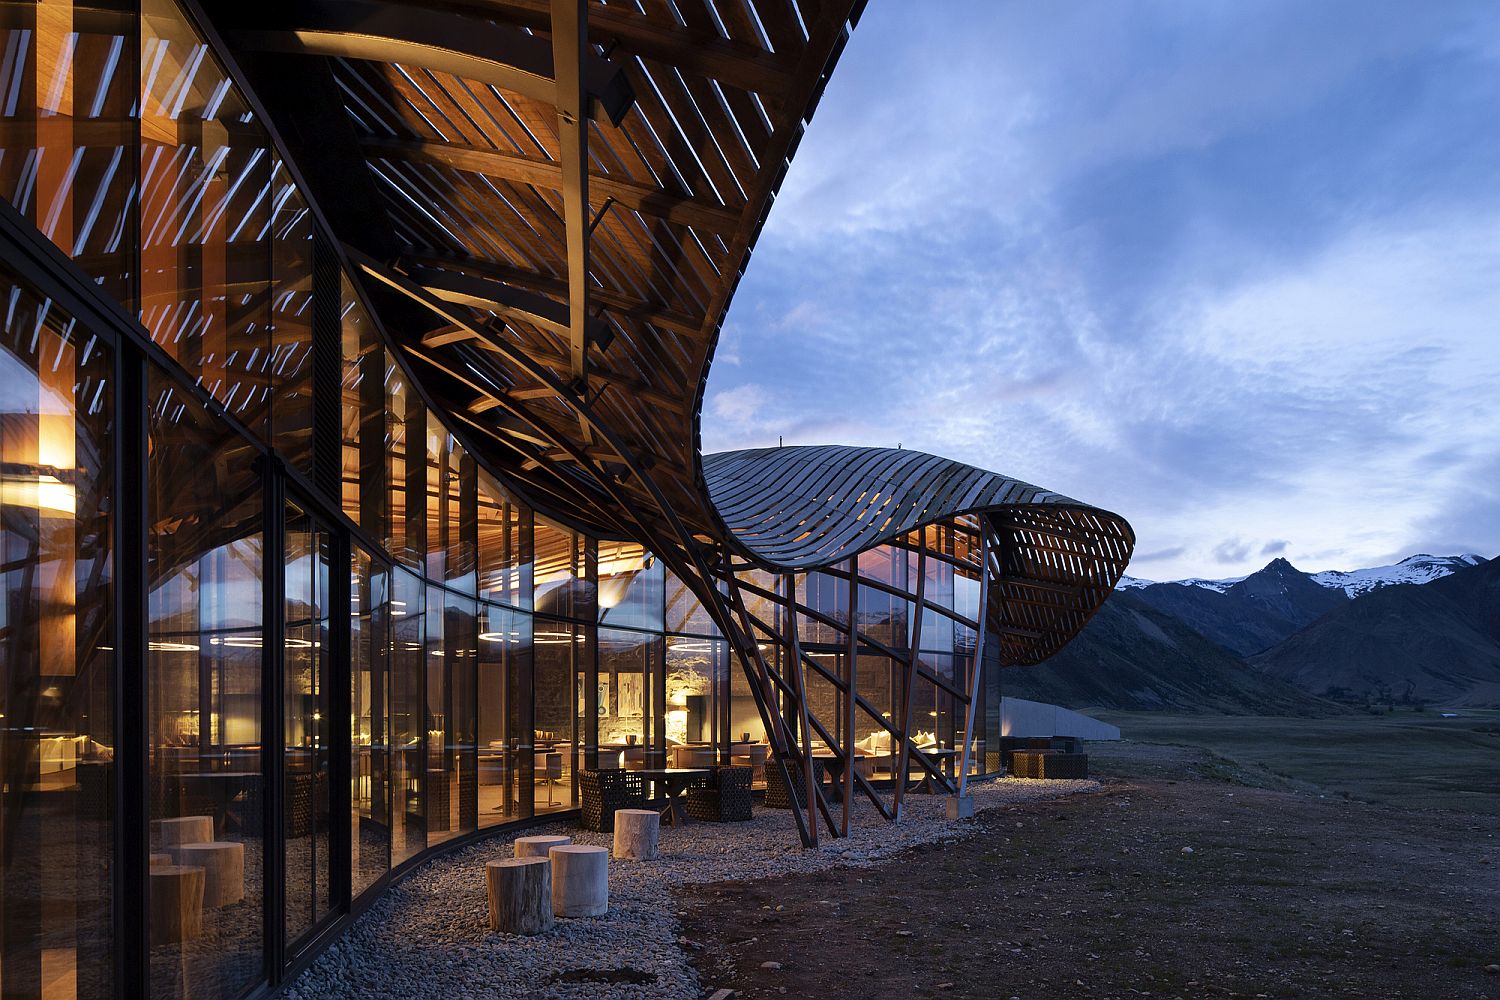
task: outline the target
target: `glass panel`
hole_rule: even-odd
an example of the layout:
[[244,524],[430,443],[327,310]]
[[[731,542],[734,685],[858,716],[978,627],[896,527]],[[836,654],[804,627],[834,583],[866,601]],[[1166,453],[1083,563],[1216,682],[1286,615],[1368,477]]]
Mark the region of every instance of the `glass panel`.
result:
[[341,348],[342,503],[344,512],[376,539],[386,538],[387,451],[384,438],[386,417],[385,358],[379,335],[347,276],[341,276]]
[[679,577],[669,571],[665,575],[664,587],[665,595],[665,632],[709,636],[720,636],[719,629],[696,595]]
[[273,349],[271,302],[272,260],[266,237],[272,222],[271,163],[267,137],[244,99],[172,0],[143,0],[141,26],[141,320],[156,342],[211,394],[246,425],[263,433]]
[[726,745],[730,734],[726,731],[725,698],[728,691],[725,651],[726,643],[720,640],[670,636],[666,641],[666,702],[665,731],[667,743],[706,744],[718,747]]
[[[261,487],[254,450],[164,376],[151,373],[149,496],[149,623],[151,635],[148,676],[152,850],[172,863],[150,870],[153,997],[231,998],[262,978],[262,763],[261,756],[263,547]],[[219,873],[213,893],[199,902],[191,872],[214,866]]]
[[[446,500],[447,486],[447,436],[437,419],[427,419],[425,441],[426,550],[425,575],[430,580],[443,581],[446,573],[448,521]],[[410,495],[421,496],[415,488]]]
[[506,608],[481,604],[479,608],[477,706],[478,825],[483,827],[530,815],[532,796],[530,721],[530,616]]
[[447,438],[444,502],[444,537],[446,541],[446,581],[449,587],[470,595],[475,593],[477,561],[476,555],[477,535],[477,483],[475,462],[451,436]]
[[534,526],[534,605],[537,611],[559,617],[591,621],[594,617],[594,589],[586,566],[587,538],[543,518],[536,516]]
[[389,571],[357,546],[352,549],[351,600],[351,862],[350,866],[352,897],[358,897],[389,869],[391,852],[389,754],[387,735],[387,712],[390,656]]
[[580,725],[580,706],[588,700],[576,673],[578,666],[591,663],[585,628],[540,619],[535,625],[534,657],[534,812],[539,813],[575,807],[573,774],[585,730]]
[[272,329],[271,336],[270,387],[274,397],[272,408],[272,443],[292,467],[311,478],[313,461],[313,397],[314,375],[313,344],[313,239],[312,218],[305,200],[292,182],[284,163],[277,159],[272,172],[272,216],[270,228]]
[[330,693],[328,643],[328,598],[331,538],[327,532],[295,504],[287,504],[285,521],[284,684],[285,939],[292,943],[317,926],[331,912],[331,862],[328,838],[331,812],[329,770]]
[[[598,633],[599,667],[596,685],[599,761],[600,767],[641,766],[648,762],[660,767],[658,754],[624,753],[630,748],[644,748],[653,743],[651,721],[656,717],[660,730],[660,702],[656,696],[661,667],[662,639],[659,635],[601,628]],[[673,746],[687,741],[681,733],[674,741],[669,720],[666,743]]]
[[527,609],[532,606],[531,511],[518,503],[483,470],[477,470],[477,536],[479,567],[478,577],[479,595],[482,599]]
[[136,247],[134,200],[137,165],[135,108],[138,89],[134,4],[107,1],[76,5],[68,2],[6,2],[0,37],[5,69],[0,75],[0,197],[8,198],[17,211],[66,253],[112,297],[127,305],[133,302]]
[[0,829],[4,865],[0,872],[0,979],[6,995],[65,1000],[110,996],[113,946],[111,925],[114,645],[111,531],[113,436],[109,352],[98,339],[49,302],[34,295],[0,264],[0,287],[7,303],[0,349],[0,570],[0,774]]
[[397,569],[394,574],[394,588],[391,611],[394,635],[391,712],[393,806],[392,811],[392,865],[397,865],[425,848],[425,826],[423,818],[423,784],[425,773],[424,689],[426,682],[423,624],[424,589],[419,578],[405,570]]
[[661,631],[663,627],[664,605],[664,567],[640,545],[628,542],[599,541],[598,545],[598,579],[597,598],[600,622],[607,625]]
[[[428,689],[429,743],[433,757],[429,777],[429,845],[477,829],[477,751],[475,740],[476,663],[475,604],[473,598],[435,589],[429,589],[429,685]],[[431,635],[441,609],[441,629],[435,641]],[[446,810],[441,807],[445,795]]]

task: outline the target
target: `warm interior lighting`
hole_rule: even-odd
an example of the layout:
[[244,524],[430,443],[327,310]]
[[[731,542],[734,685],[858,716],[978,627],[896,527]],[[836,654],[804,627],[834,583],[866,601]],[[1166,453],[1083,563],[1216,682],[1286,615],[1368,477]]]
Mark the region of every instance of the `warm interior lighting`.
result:
[[57,476],[49,474],[39,474],[35,476],[17,475],[7,475],[0,482],[0,505],[34,509],[57,515],[72,517],[76,515],[76,499],[74,486],[61,481]]

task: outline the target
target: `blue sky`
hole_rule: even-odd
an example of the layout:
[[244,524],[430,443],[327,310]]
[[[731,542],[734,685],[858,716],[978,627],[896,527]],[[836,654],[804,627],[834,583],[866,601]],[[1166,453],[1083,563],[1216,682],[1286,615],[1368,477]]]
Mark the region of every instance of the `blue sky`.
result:
[[901,444],[1006,473],[1126,515],[1139,535],[1131,574],[1156,579],[1244,574],[1281,554],[1308,571],[1380,564],[1416,552],[1500,551],[1500,4],[1324,2],[1038,3],[871,0],[801,146],[732,307],[708,383],[702,430],[705,450],[799,443]]

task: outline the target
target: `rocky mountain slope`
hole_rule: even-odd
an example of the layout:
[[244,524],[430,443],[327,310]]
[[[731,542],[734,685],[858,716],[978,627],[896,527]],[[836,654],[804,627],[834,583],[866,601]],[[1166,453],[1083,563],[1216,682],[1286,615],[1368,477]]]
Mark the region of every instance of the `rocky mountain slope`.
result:
[[1242,659],[1205,637],[1178,618],[1142,600],[1138,592],[1115,593],[1074,641],[1057,655],[1037,666],[1007,670],[1002,675],[1002,693],[1076,708],[1101,707],[1129,710],[1291,715],[1322,714],[1339,709],[1275,677],[1247,668]]
[[1392,585],[1366,593],[1249,660],[1250,667],[1316,695],[1350,699],[1373,697],[1378,700],[1419,701],[1448,706],[1500,705],[1500,560],[1492,560],[1425,584]]

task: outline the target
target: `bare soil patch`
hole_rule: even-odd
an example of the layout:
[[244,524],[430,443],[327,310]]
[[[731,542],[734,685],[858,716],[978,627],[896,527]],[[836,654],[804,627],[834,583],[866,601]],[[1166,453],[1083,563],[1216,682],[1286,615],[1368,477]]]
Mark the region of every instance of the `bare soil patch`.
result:
[[1268,786],[1254,773],[1200,749],[1128,744],[1095,756],[1101,791],[981,813],[972,839],[917,848],[875,867],[840,869],[780,879],[692,887],[679,892],[684,936],[694,950],[705,994],[731,987],[738,997],[948,997],[952,998],[1131,997],[1326,997],[1500,998],[1500,974],[1484,971],[1500,960],[1500,822],[1492,815],[1404,810]]

